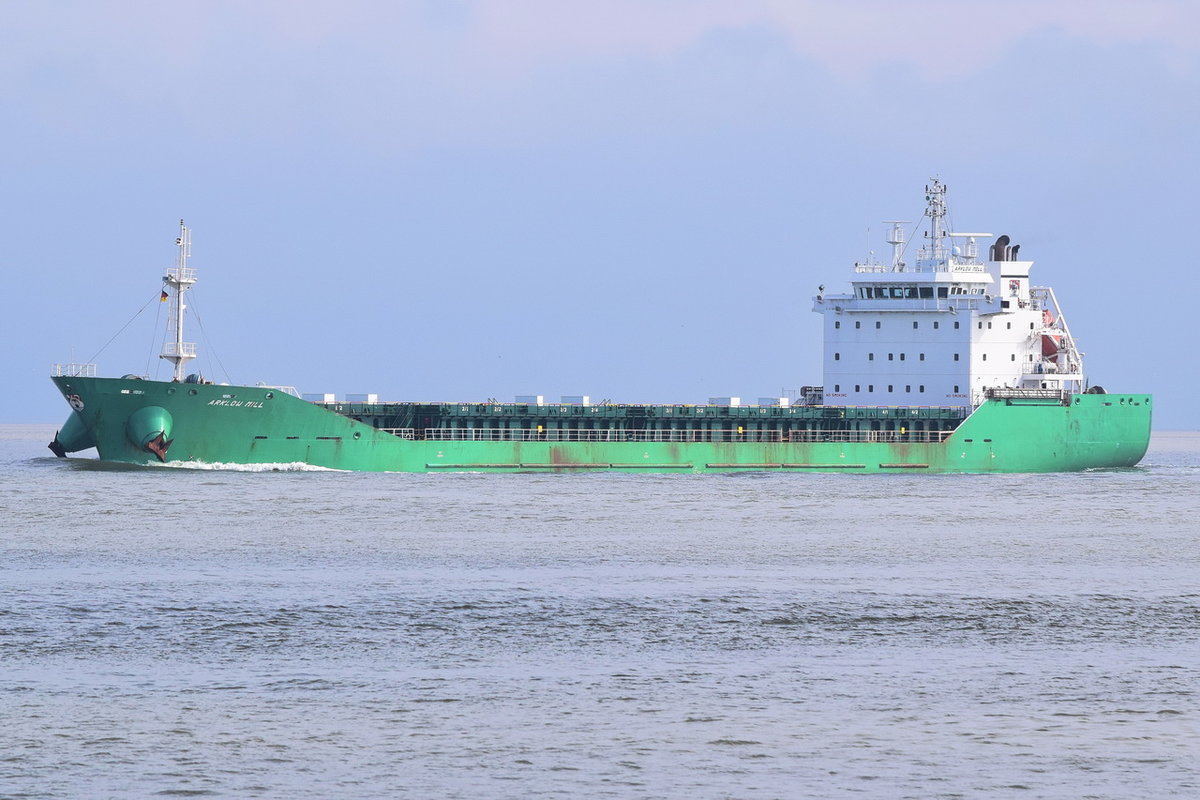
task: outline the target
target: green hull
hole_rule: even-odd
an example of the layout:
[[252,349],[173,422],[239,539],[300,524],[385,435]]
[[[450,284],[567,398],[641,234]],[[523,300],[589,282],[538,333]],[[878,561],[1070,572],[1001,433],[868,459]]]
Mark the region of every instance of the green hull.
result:
[[101,460],[133,464],[190,463],[238,465],[301,464],[340,470],[415,472],[456,471],[501,472],[726,472],[737,471],[945,473],[1047,472],[1136,466],[1148,447],[1152,399],[1146,395],[1082,394],[1063,401],[989,399],[943,438],[931,441],[885,441],[483,441],[406,439],[268,387],[238,387],[114,378],[56,377],[52,380],[74,408],[68,425],[73,443],[94,445]]

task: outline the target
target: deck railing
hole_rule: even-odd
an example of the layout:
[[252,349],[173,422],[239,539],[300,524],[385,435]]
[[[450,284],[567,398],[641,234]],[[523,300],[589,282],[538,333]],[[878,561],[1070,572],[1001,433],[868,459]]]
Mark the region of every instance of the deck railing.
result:
[[[953,432],[947,431],[885,430],[881,431],[841,430],[808,431],[698,430],[547,429],[543,430],[503,428],[490,429],[473,428],[430,428],[423,431],[424,440],[439,441],[593,442],[681,443],[694,442],[748,442],[771,443],[798,442],[833,442],[837,443],[864,442],[898,443],[941,442]],[[382,429],[405,438],[415,438],[413,429]]]
[[682,430],[627,430],[615,428],[605,429],[546,429],[542,430],[517,428],[429,428],[424,431],[426,440],[514,441],[575,442],[675,442],[728,441],[777,442],[784,441],[782,432],[778,431]]
[[52,376],[57,377],[96,377],[97,373],[97,365],[93,363],[91,364],[81,364],[71,363],[63,364],[57,363],[52,366]]

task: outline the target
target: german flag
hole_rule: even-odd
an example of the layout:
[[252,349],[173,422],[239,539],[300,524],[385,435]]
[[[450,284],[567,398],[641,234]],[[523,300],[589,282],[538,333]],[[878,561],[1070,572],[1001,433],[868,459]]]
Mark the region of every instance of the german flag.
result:
[[160,296],[160,302],[166,302],[169,298],[168,293],[163,289]]

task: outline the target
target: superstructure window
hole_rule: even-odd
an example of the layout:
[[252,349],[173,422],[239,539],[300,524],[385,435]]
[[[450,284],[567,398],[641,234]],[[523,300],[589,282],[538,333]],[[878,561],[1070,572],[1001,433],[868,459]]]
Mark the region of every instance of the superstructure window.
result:
[[868,387],[868,391],[869,393],[873,393],[873,384],[869,384]]
[[954,385],[953,390],[955,394],[959,393],[960,389],[959,385]]
[[840,384],[835,384],[834,388],[835,390],[835,392],[840,392]]
[[960,323],[957,321],[954,322],[954,327],[955,329],[959,329],[960,327]]
[[919,391],[920,393],[924,393],[925,389],[925,386],[923,385],[919,385]]
[[982,355],[982,360],[985,361],[987,360],[987,354],[985,353],[983,354]]
[[855,323],[855,327],[856,329],[860,329],[861,327],[861,321],[856,321]]
[[893,392],[893,385],[889,384],[887,390],[889,393]]
[[854,391],[856,392],[856,393],[861,391],[861,385],[856,383]]
[[939,329],[939,322],[934,320],[933,325],[933,329]]
[[894,355],[893,353],[889,353],[888,356],[888,360],[890,361],[894,360]]
[[913,329],[918,329],[919,325],[918,321],[913,321],[912,325]]
[[835,361],[840,360],[840,353],[836,352],[835,351],[834,358]]
[[900,356],[900,360],[903,361],[905,360],[906,356],[904,353],[901,353]]
[[835,329],[840,329],[840,321],[835,321],[834,326]]
[[924,353],[920,353],[919,355],[919,359],[920,361],[924,361],[925,359],[925,355]]
[[907,393],[911,393],[911,385],[906,385],[905,388],[905,392]]
[[1006,328],[1011,330],[1012,326],[1012,324],[1011,322],[1007,322],[1006,324]]
[[1016,358],[1015,354],[1012,354],[1011,357],[1011,361],[1014,361],[1015,363]]
[[868,355],[868,359],[869,361],[873,361],[874,359],[874,355],[873,353],[869,353]]
[[953,357],[955,362],[960,360],[960,355],[959,353],[955,353]]
[[875,327],[876,329],[880,329],[881,327],[881,323],[880,321],[876,321],[875,323]]

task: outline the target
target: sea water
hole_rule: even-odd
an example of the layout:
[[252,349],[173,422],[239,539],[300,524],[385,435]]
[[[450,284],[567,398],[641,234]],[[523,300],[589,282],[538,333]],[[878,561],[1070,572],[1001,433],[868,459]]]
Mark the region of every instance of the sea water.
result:
[[1140,468],[1054,475],[425,475],[113,467],[45,452],[53,428],[0,425],[0,798],[207,796],[282,798],[1105,798],[1200,797],[1200,434],[1160,434]]

